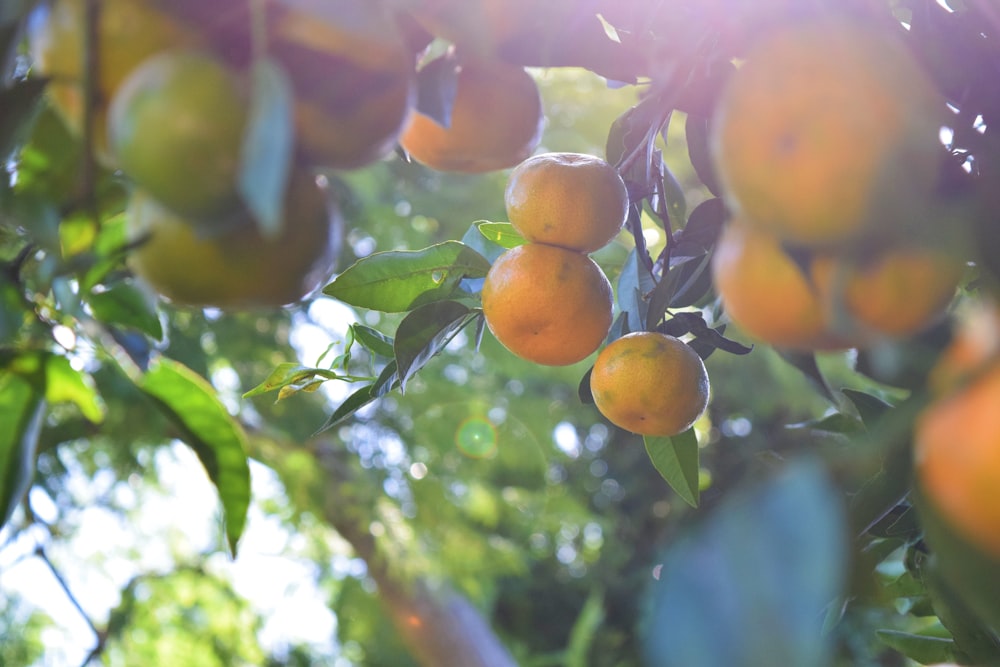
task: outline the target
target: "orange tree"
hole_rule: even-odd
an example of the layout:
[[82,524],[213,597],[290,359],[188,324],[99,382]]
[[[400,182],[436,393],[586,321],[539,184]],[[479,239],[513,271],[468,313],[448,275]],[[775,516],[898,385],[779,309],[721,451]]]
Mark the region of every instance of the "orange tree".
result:
[[[364,559],[377,594],[341,583],[335,603],[347,659],[369,664],[483,665],[544,664],[794,665],[941,663],[1000,665],[1000,464],[993,392],[998,335],[992,313],[998,276],[1000,12],[987,0],[689,2],[425,0],[127,1],[160,28],[156,44],[135,45],[106,0],[23,1],[0,8],[3,78],[0,137],[8,177],[0,190],[0,518],[16,536],[43,525],[30,500],[32,492],[58,496],[67,457],[126,475],[149,467],[141,448],[179,439],[195,452],[219,494],[225,547],[236,555],[250,502],[250,459],[262,462],[283,481],[297,530],[317,515]],[[90,622],[96,637],[87,659],[136,651],[147,593],[135,593],[137,575],[107,619]],[[599,152],[609,189],[549,165],[545,187],[521,188],[502,171],[536,152]],[[289,344],[333,301],[356,314],[332,353],[304,363]],[[600,96],[620,100],[629,92],[598,146],[582,147],[559,133]],[[601,76],[612,84],[585,99],[540,99],[536,87],[563,70]],[[557,442],[599,480],[612,462],[619,471],[594,493],[579,466],[547,458],[528,422],[549,421]],[[164,79],[154,67],[180,49],[228,87]],[[607,209],[595,226],[621,233],[604,249],[576,243],[574,223]],[[262,659],[237,633],[214,643],[222,664]],[[768,380],[778,357],[804,375],[816,397]],[[167,257],[159,228],[136,222],[139,210],[157,210],[177,228]],[[588,354],[642,340],[670,341],[633,350],[626,365]],[[481,207],[449,225],[452,190]],[[185,207],[194,186],[226,194],[206,207]],[[683,415],[661,428],[644,428],[680,405]],[[49,58],[56,32],[75,53]],[[249,260],[232,261],[246,238],[254,239]],[[399,642],[385,642],[377,628],[388,620]],[[377,219],[388,215],[410,218],[404,230]],[[285,312],[240,309],[276,306],[303,297]],[[243,395],[234,396],[225,371],[236,374]],[[481,174],[445,177],[430,167]],[[516,357],[567,368],[540,370]],[[811,416],[795,406],[818,400]]]

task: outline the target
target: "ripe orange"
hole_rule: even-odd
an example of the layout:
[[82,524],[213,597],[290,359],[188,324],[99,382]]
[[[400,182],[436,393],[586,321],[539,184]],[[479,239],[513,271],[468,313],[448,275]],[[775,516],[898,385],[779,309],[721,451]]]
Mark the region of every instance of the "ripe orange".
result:
[[917,478],[923,494],[945,521],[967,540],[994,557],[1000,557],[1000,504],[997,500],[997,490],[1000,486],[1000,386],[1000,315],[994,303],[972,313],[932,373],[931,384],[939,397],[921,413],[915,425],[915,459]]
[[[399,143],[414,160],[436,170],[477,173],[512,167],[529,157],[540,141],[543,122],[541,102],[537,84],[524,68],[493,61],[465,62],[457,75],[457,86],[451,111],[450,125],[444,128],[428,116],[416,110],[412,111]],[[448,61],[438,60],[424,68],[419,76],[431,76],[430,68],[452,66]]]
[[328,209],[326,196],[310,175],[296,174],[293,178],[286,197],[286,211],[283,231],[276,239],[262,237],[248,214],[239,215],[233,220],[220,221],[214,230],[194,226],[191,221],[170,211],[140,190],[133,193],[127,212],[127,226],[131,240],[142,241],[129,256],[129,266],[158,292],[177,304],[225,308],[274,307],[297,301],[319,287],[332,271],[336,212]]
[[903,337],[917,333],[942,314],[954,295],[964,271],[964,264],[960,257],[947,251],[915,246],[898,245],[868,260],[852,261],[843,257],[825,256],[817,257],[812,266],[812,277],[822,294],[826,312],[834,329],[856,331],[862,338],[874,336]]
[[509,250],[496,260],[486,276],[482,291],[482,304],[487,324],[498,340],[515,355],[539,364],[558,366],[571,364],[582,360],[597,350],[609,331],[612,321],[612,290],[608,280],[598,265],[586,255],[554,246],[528,243]]
[[166,51],[146,60],[127,77],[114,96],[108,112],[108,133],[112,150],[120,166],[134,182],[162,204],[184,216],[211,216],[232,207],[237,197],[237,181],[247,108],[246,96],[235,74],[213,57],[202,51]]
[[590,381],[591,392],[598,410],[613,424],[634,433],[653,436],[672,436],[689,429],[707,408],[710,384],[703,362],[693,349],[677,338],[654,332],[635,332],[617,339],[602,350],[596,359]]
[[726,312],[733,321],[750,336],[774,346],[793,349],[836,349],[850,346],[846,343],[829,334],[827,317],[816,288],[803,270],[784,250],[776,237],[753,227],[741,219],[734,219],[724,229],[717,243],[712,261],[713,280]]
[[274,4],[273,17],[269,22],[269,51],[284,67],[290,78],[295,97],[294,115],[297,149],[301,160],[308,165],[330,168],[353,168],[365,165],[390,153],[394,148],[414,98],[415,62],[396,26],[377,3],[353,3],[340,14],[332,6],[320,15]]
[[529,241],[559,246],[583,252],[592,252],[608,244],[621,230],[627,217],[629,198],[624,182],[614,167],[598,157],[576,153],[547,153],[528,158],[511,172],[505,192],[505,202],[509,221],[520,234]]
[[[92,128],[96,153],[106,164],[111,162],[107,149],[105,112],[107,104],[114,92],[131,70],[148,57],[169,48],[198,45],[202,40],[197,32],[160,10],[150,0],[104,0],[100,5],[97,60],[96,103]],[[75,133],[82,134],[84,114],[84,36],[85,0],[57,0],[50,5],[40,4],[29,20],[28,33],[32,61],[39,72],[51,79],[47,92],[49,99]]]
[[731,77],[723,93],[713,125],[712,150],[723,186],[734,210],[784,239],[809,246],[838,244],[891,224],[913,224],[926,215],[926,199],[932,196],[943,151],[938,136],[947,114],[943,100],[913,57],[893,35],[840,20],[790,24],[770,32],[748,52],[745,64]]

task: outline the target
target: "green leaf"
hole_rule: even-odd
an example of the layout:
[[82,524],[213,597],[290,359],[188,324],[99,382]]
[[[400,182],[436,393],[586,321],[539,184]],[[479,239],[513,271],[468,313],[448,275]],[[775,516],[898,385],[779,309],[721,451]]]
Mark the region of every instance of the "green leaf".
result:
[[870,429],[887,413],[892,409],[892,405],[877,397],[860,391],[845,388],[841,391],[851,402],[855,407],[865,426]]
[[237,543],[244,529],[250,498],[250,475],[246,451],[246,436],[242,428],[227,411],[208,382],[185,366],[172,360],[164,358],[151,364],[149,370],[140,381],[139,388],[154,400],[164,414],[183,432],[186,442],[196,453],[218,491],[224,512],[226,535],[231,552],[235,556]]
[[359,389],[352,394],[339,406],[335,410],[317,432],[317,434],[338,425],[353,415],[357,411],[390,391],[399,384],[396,364],[394,360],[387,364],[376,381]]
[[19,285],[0,274],[0,346],[12,344],[21,331],[26,317],[29,313]]
[[355,338],[365,349],[374,354],[389,359],[394,358],[393,339],[389,337],[377,330],[361,324],[353,324],[351,327],[354,333]]
[[590,666],[591,645],[605,618],[604,603],[604,591],[599,588],[593,588],[587,598],[572,627],[567,645],[563,664],[567,667],[586,667]]
[[506,249],[510,249],[526,243],[526,239],[517,232],[511,223],[505,222],[497,222],[481,221],[474,223],[475,225],[484,238]]
[[[347,379],[331,370],[303,366],[293,362],[286,362],[278,365],[264,381],[255,387],[243,394],[243,398],[249,398],[273,391],[281,390],[291,386],[302,386],[311,383],[316,376],[329,380]],[[285,397],[280,395],[279,400]]]
[[780,357],[797,369],[810,381],[819,393],[832,403],[836,404],[836,397],[818,366],[815,354],[811,352],[803,352],[774,348]]
[[488,260],[471,248],[457,241],[447,241],[418,251],[389,251],[377,253],[361,259],[347,269],[323,290],[325,294],[351,305],[386,312],[402,312],[430,302],[448,299],[455,294],[461,279],[484,277],[490,268]]
[[25,138],[29,126],[34,119],[40,107],[39,103],[45,88],[46,81],[39,79],[31,79],[18,82],[13,86],[5,90],[0,90],[0,156],[7,158]]
[[0,371],[0,425],[0,528],[7,523],[16,507],[30,487],[34,474],[37,443],[46,410],[46,403],[42,394],[32,383],[12,372]]
[[397,329],[394,346],[401,390],[405,391],[406,382],[434,356],[446,346],[451,340],[470,320],[470,309],[461,303],[450,301],[441,301],[424,305],[414,310],[405,317]]
[[239,182],[241,194],[264,236],[274,237],[282,232],[285,194],[289,179],[294,141],[292,117],[293,97],[291,85],[283,69],[276,61],[265,58],[254,63],[252,74],[252,94],[248,123],[243,142]]
[[617,286],[617,297],[619,309],[628,316],[627,327],[632,331],[644,330],[646,326],[649,303],[647,296],[654,290],[656,283],[647,265],[639,259],[638,250],[634,247],[629,253],[622,267]]
[[699,455],[697,439],[693,428],[673,437],[660,437],[644,436],[644,442],[647,453],[655,468],[676,493],[686,502],[693,507],[697,507],[699,502]]
[[697,529],[668,549],[663,563],[661,580],[652,590],[652,612],[647,628],[644,646],[647,665],[774,667],[781,664],[798,667],[826,667],[833,654],[830,637],[822,634],[824,611],[842,592],[846,578],[848,531],[839,493],[820,464],[809,461],[791,464],[782,474],[760,486],[729,496]]
[[666,164],[664,164],[664,197],[666,204],[666,209],[672,223],[676,225],[682,225],[686,222],[687,206],[684,190],[674,174]]
[[469,226],[462,238],[461,242],[474,250],[484,257],[491,264],[497,260],[507,249],[503,246],[487,239],[480,230],[479,226],[482,221],[477,221]]
[[786,428],[793,430],[805,430],[844,435],[859,435],[866,432],[864,425],[856,417],[837,412],[821,418],[795,424],[789,424]]
[[47,401],[52,404],[73,403],[90,422],[99,423],[104,420],[105,408],[100,399],[93,381],[89,375],[72,367],[69,359],[59,355],[46,355],[45,366],[46,383],[45,394]]
[[85,299],[89,305],[95,318],[104,323],[130,328],[145,334],[156,340],[163,340],[163,330],[157,311],[155,302],[149,299],[146,293],[131,284],[120,282],[101,292],[90,292]]
[[876,635],[883,643],[915,661],[924,665],[950,662],[954,660],[955,642],[951,639],[914,634],[892,630],[885,629],[876,631]]

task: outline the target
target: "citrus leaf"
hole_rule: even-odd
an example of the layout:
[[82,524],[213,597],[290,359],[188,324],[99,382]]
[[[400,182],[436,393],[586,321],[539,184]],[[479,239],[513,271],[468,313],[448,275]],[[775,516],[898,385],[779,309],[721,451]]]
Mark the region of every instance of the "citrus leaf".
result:
[[45,365],[45,397],[50,404],[69,403],[75,404],[85,418],[94,423],[102,423],[105,413],[105,408],[100,400],[92,378],[87,374],[73,368],[68,358],[55,354],[46,356]]
[[454,99],[457,92],[459,67],[459,63],[453,54],[446,53],[423,66],[417,74],[417,96],[416,109],[442,127],[447,129],[451,124],[451,115]]
[[859,416],[866,427],[870,429],[887,413],[892,409],[892,405],[877,397],[860,391],[847,388],[840,390],[848,398],[858,411]]
[[664,197],[666,204],[666,209],[671,221],[676,224],[681,225],[685,223],[687,212],[687,204],[683,188],[670,168],[664,163]]
[[815,462],[797,462],[769,482],[729,497],[693,532],[669,548],[664,559],[661,579],[652,592],[652,611],[644,644],[647,664],[693,667],[794,665],[798,667],[826,667],[831,659],[831,636],[821,634],[825,610],[842,592],[846,579],[848,533],[840,497],[824,469]]
[[492,264],[508,249],[503,246],[488,239],[480,230],[479,225],[484,222],[489,221],[476,221],[466,231],[461,240],[462,243],[471,248],[487,259],[488,262]]
[[469,315],[471,311],[466,305],[452,301],[441,301],[424,305],[414,310],[404,318],[397,329],[394,346],[401,391],[405,391],[406,382],[450,342],[454,335],[470,321]]
[[34,475],[36,448],[46,408],[46,402],[42,393],[26,379],[9,371],[0,371],[0,413],[3,417],[0,421],[0,528],[7,523],[16,507],[30,487]]
[[228,412],[209,383],[187,367],[175,361],[163,358],[154,362],[139,383],[139,388],[156,403],[166,417],[180,429],[187,445],[194,450],[218,491],[223,509],[226,534],[231,553],[235,556],[237,544],[245,525],[250,498],[250,476],[246,450],[246,436],[242,428]]
[[366,349],[373,354],[390,359],[394,357],[393,343],[393,339],[370,327],[359,324],[351,325],[356,340]]
[[832,403],[836,404],[836,397],[818,366],[815,354],[810,352],[801,352],[775,348],[780,357],[797,369],[810,380],[819,393]]
[[663,478],[682,499],[693,507],[697,507],[699,502],[699,455],[697,439],[693,428],[673,437],[645,436],[644,442],[647,453],[654,466]]
[[318,376],[327,380],[346,379],[331,370],[303,366],[292,362],[286,362],[278,365],[265,380],[255,387],[243,394],[243,398],[249,398],[273,391],[281,390],[287,387],[301,385],[311,381]]
[[678,259],[688,257],[700,257],[713,249],[724,224],[727,214],[723,201],[717,197],[705,201],[698,205],[692,212],[686,226],[675,235],[675,244],[671,250],[671,263]]
[[955,642],[951,639],[921,635],[886,629],[876,630],[876,635],[883,643],[915,661],[924,665],[950,662],[954,660]]
[[289,180],[293,147],[292,98],[291,84],[279,63],[265,57],[254,64],[252,72],[252,96],[242,149],[239,179],[240,192],[264,237],[274,237],[282,232],[285,194]]
[[348,268],[323,290],[325,294],[351,305],[386,312],[402,312],[430,302],[448,299],[456,293],[459,282],[463,279],[484,277],[490,268],[489,261],[470,247],[458,241],[447,241],[418,251],[389,251],[377,253],[361,259]]
[[496,222],[482,221],[475,224],[481,234],[490,241],[506,249],[510,249],[522,245],[527,242],[514,228],[512,224],[507,222]]
[[105,323],[130,328],[145,334],[156,340],[162,340],[163,336],[162,326],[158,316],[155,303],[148,298],[146,293],[127,283],[119,283],[102,292],[93,292],[87,295],[86,299],[96,319]]
[[617,286],[618,304],[622,313],[627,315],[627,324],[630,330],[645,330],[647,321],[648,303],[646,296],[652,292],[656,284],[648,268],[644,263],[639,261],[637,249],[633,248],[629,253],[622,267]]
[[390,391],[398,385],[398,375],[396,369],[396,363],[394,360],[386,365],[379,377],[374,383],[364,386],[354,392],[338,406],[323,425],[315,432],[318,434],[340,424],[362,408]]

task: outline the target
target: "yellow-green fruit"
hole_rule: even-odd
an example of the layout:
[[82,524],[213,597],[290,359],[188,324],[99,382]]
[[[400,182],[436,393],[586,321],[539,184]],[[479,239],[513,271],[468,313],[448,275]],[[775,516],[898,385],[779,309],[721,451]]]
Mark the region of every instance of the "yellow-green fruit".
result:
[[[120,84],[133,69],[150,56],[170,48],[198,45],[202,39],[196,31],[158,9],[149,0],[104,0],[98,4],[100,13],[97,28],[95,99],[92,128],[95,152],[106,162],[111,161],[107,149],[105,114],[108,102]],[[32,63],[38,73],[51,79],[46,92],[49,98],[74,133],[82,134],[84,120],[85,24],[85,0],[57,0],[51,4],[40,3],[28,22],[28,34]]]
[[308,174],[296,174],[287,193],[283,231],[275,238],[263,238],[251,218],[246,214],[220,224],[216,230],[195,226],[188,220],[167,209],[142,190],[133,193],[127,212],[127,224],[130,241],[140,243],[129,256],[129,267],[159,293],[177,304],[196,306],[211,306],[227,309],[279,306],[297,301],[317,289],[330,274],[333,267],[336,230],[339,226],[338,213],[328,205],[326,194]]
[[120,166],[135,183],[164,205],[184,216],[211,216],[232,207],[236,199],[240,154],[247,117],[247,101],[236,75],[212,56],[200,51],[168,51],[148,59],[127,77],[113,98],[108,115],[108,131],[112,150]]
[[612,423],[630,432],[651,436],[673,436],[688,430],[707,408],[709,396],[709,379],[702,360],[690,346],[674,337],[655,332],[634,332],[614,341],[598,353],[590,379],[591,392],[597,408]]

